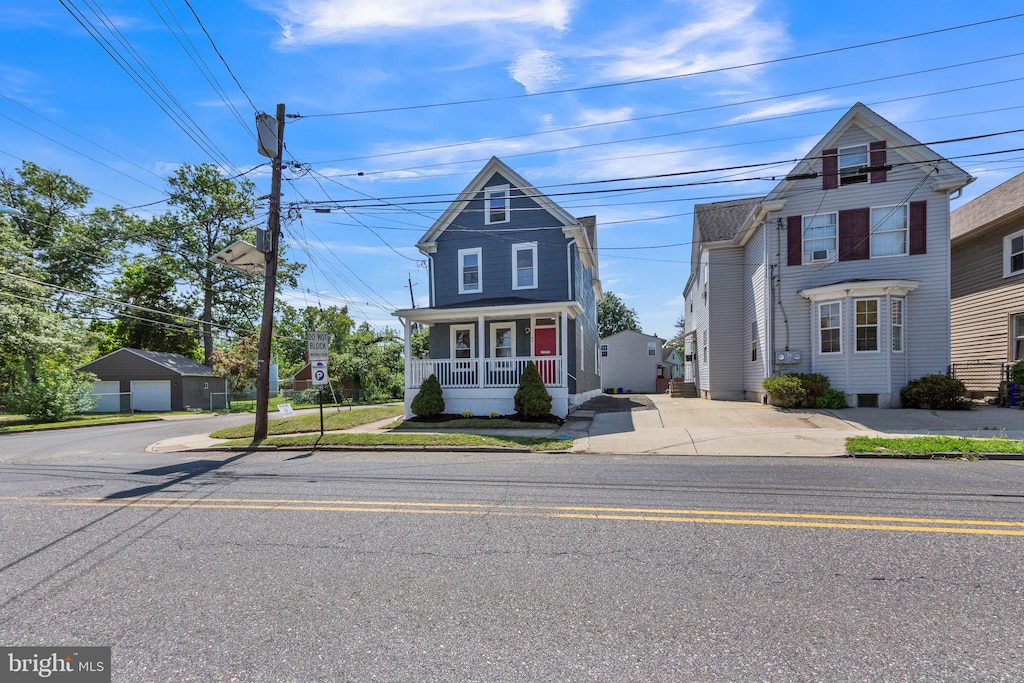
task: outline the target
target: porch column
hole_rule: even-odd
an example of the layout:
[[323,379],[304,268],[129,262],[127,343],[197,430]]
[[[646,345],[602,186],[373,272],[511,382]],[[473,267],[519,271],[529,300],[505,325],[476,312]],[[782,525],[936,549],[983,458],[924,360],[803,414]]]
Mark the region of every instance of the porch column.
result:
[[568,388],[568,365],[567,348],[568,326],[568,318],[567,311],[563,310],[561,313],[561,323],[562,333],[560,343],[560,352],[562,359],[561,386]]
[[407,389],[411,387],[411,324],[409,319],[403,319],[404,329],[404,387]]
[[485,343],[484,334],[485,330],[484,315],[478,316],[478,353],[477,364],[478,388],[484,388],[484,369]]

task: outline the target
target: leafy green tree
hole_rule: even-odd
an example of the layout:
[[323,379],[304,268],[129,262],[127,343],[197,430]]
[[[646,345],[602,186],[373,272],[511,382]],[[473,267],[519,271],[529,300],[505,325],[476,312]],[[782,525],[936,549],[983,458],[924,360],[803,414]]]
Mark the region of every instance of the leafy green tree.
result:
[[[152,221],[149,233],[142,241],[151,244],[157,255],[172,262],[181,287],[198,301],[198,317],[202,322],[202,347],[204,364],[211,365],[214,348],[213,334],[215,325],[237,330],[253,328],[262,312],[263,278],[246,274],[210,261],[210,257],[241,238],[254,243],[256,225],[261,222],[255,219],[255,185],[247,179],[237,180],[227,177],[213,164],[185,165],[178,169],[169,179],[170,195],[168,202],[172,210]],[[279,283],[294,286],[303,266],[282,261],[278,273]]]
[[635,310],[626,306],[618,296],[611,292],[606,292],[598,305],[598,330],[600,339],[622,331],[629,330],[641,331]]
[[215,350],[212,355],[213,368],[217,376],[227,379],[229,392],[233,394],[255,384],[257,375],[258,338],[254,336],[248,336],[227,347]]
[[275,329],[274,346],[275,357],[281,369],[282,376],[294,374],[305,365],[306,340],[308,331],[328,331],[331,335],[330,353],[343,353],[354,325],[346,307],[331,306],[323,308],[309,306],[299,309],[286,304],[281,303]]
[[429,342],[429,327],[421,326],[412,332],[410,343],[411,347],[411,353],[413,358],[428,358],[430,345]]
[[187,320],[195,313],[195,300],[178,292],[173,261],[165,257],[137,255],[123,262],[121,273],[113,282],[111,293],[117,300],[151,310],[125,309],[115,321],[101,325],[106,335],[100,346],[100,353],[106,353],[124,347],[180,354],[195,360],[202,360],[202,354],[199,346],[197,325]]
[[25,387],[21,410],[31,418],[44,422],[58,422],[87,411],[95,404],[95,400],[91,395],[91,388],[96,379],[94,374],[76,372],[59,363],[49,361],[39,366],[36,378]]
[[404,390],[404,362],[402,356],[405,341],[393,330],[376,331],[367,323],[362,323],[348,338],[343,352],[331,354],[328,364],[329,376],[356,386],[363,401],[384,401],[401,396]]

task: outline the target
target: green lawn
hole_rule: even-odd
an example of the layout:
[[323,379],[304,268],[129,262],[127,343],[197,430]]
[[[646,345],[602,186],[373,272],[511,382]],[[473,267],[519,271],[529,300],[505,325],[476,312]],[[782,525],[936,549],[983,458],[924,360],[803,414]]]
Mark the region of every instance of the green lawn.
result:
[[874,453],[896,457],[916,455],[929,455],[949,453],[958,453],[965,456],[970,456],[988,452],[995,453],[1024,453],[1024,441],[1004,438],[974,438],[947,436],[926,436],[897,438],[856,436],[847,438],[846,449],[848,453]]
[[[308,446],[321,445],[356,446],[417,446],[527,448],[532,451],[567,450],[571,448],[573,443],[572,439],[561,440],[532,437],[502,436],[485,436],[469,434],[408,434],[386,433],[382,434],[356,433],[341,434],[332,432],[319,439],[319,434],[305,434],[294,436],[284,436],[270,437],[259,444],[266,446]],[[253,444],[249,440],[240,439],[221,445],[234,446],[248,446]]]
[[39,429],[53,429],[71,427],[78,427],[146,421],[159,419],[152,415],[119,415],[99,414],[91,415],[77,416],[66,421],[56,422],[38,422],[24,415],[0,415],[0,432],[12,432]]
[[[404,412],[402,406],[383,406],[351,410],[345,409],[339,410],[324,407],[324,430],[335,430],[346,429],[400,415]],[[294,434],[308,432],[319,432],[320,426],[319,412],[271,420],[267,423],[269,435]],[[216,431],[209,435],[214,438],[239,439],[252,438],[255,426],[250,424]]]
[[[270,410],[276,410],[278,405],[282,403],[289,403],[294,409],[307,408],[314,408],[319,406],[317,402],[309,403],[302,403],[291,399],[280,397],[273,397],[269,399]],[[229,413],[254,413],[256,409],[256,404],[255,400],[232,400]],[[375,405],[348,401],[338,404],[330,403],[330,396],[325,393],[325,400],[324,405],[325,411],[329,408],[333,408],[340,407],[344,409],[354,405]]]
[[402,430],[450,430],[485,429],[557,429],[559,425],[548,422],[527,422],[498,418],[466,418],[442,422],[429,422],[403,421],[395,424],[391,429]]

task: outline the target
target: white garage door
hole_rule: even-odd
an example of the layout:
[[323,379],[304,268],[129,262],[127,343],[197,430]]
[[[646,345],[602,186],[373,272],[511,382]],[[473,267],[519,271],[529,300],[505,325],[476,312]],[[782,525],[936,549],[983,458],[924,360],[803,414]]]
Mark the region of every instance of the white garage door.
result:
[[132,405],[134,410],[143,411],[169,411],[171,407],[171,380],[141,380],[139,381],[131,381]]
[[120,386],[120,381],[98,381],[93,386],[91,393],[95,401],[95,406],[89,411],[96,413],[114,413],[119,412],[120,406],[119,396]]

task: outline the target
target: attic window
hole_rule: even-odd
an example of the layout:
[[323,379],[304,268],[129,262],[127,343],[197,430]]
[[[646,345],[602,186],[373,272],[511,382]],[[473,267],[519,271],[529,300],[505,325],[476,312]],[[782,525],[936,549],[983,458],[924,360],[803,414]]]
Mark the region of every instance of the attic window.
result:
[[868,145],[857,145],[838,149],[838,155],[839,159],[838,164],[839,170],[840,186],[868,182]]
[[485,224],[504,223],[510,220],[510,185],[503,185],[485,188],[484,193],[484,202]]

